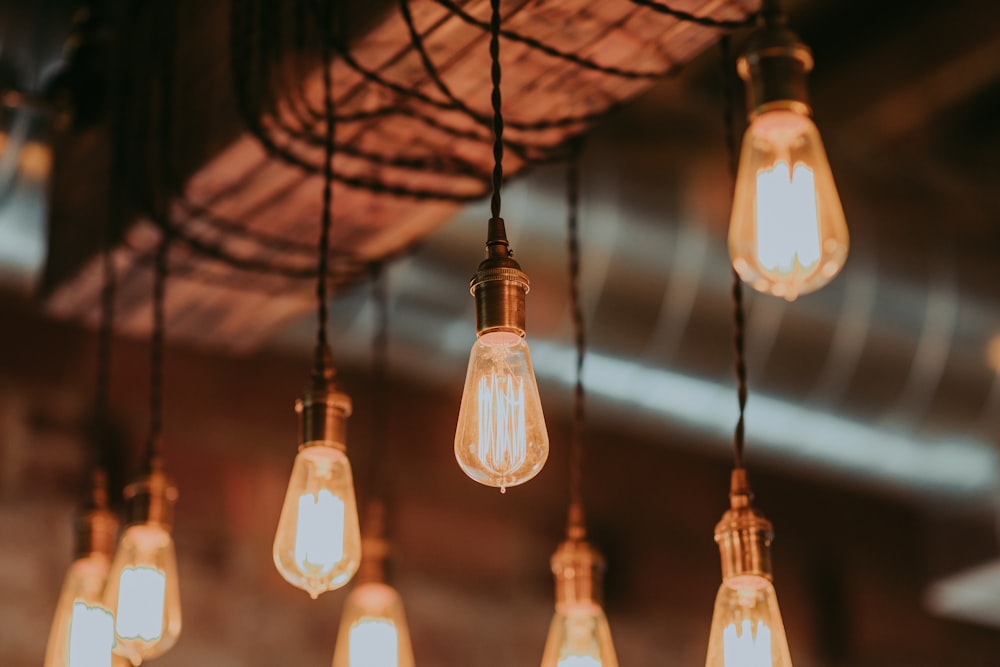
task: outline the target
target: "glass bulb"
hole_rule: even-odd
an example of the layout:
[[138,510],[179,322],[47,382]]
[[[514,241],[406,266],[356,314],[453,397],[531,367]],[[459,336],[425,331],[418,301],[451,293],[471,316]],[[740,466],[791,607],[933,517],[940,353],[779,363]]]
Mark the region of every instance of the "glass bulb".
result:
[[716,600],[705,667],[792,667],[791,660],[774,587],[767,578],[757,575],[744,574],[725,579],[720,587]]
[[102,595],[110,566],[109,558],[102,553],[91,553],[74,561],[69,568],[58,603],[46,650],[44,667],[112,667],[112,649],[115,643],[114,618],[111,612],[102,602]]
[[502,490],[526,482],[539,472],[547,459],[549,444],[537,386],[527,344],[522,336],[510,332],[496,331],[482,334],[473,345],[459,416],[455,445],[456,456],[460,466],[469,477],[482,484],[498,487]]
[[273,555],[277,569],[289,583],[306,591],[314,599],[323,592],[340,588],[348,582],[357,570],[361,560],[361,537],[350,462],[342,450],[325,442],[311,442],[301,448],[295,459],[274,542]]
[[163,654],[174,645],[181,631],[181,612],[176,559],[173,540],[168,529],[157,523],[150,522],[129,526],[120,541],[110,573],[104,599],[108,608],[115,611],[116,652],[131,659],[134,664]]
[[600,606],[591,600],[569,604],[557,604],[542,658],[541,667],[619,667],[606,616]]
[[823,287],[839,273],[846,260],[849,242],[848,232],[842,207],[818,130],[808,115],[786,109],[765,111],[752,120],[744,136],[736,183],[728,243],[733,265],[741,278],[756,290],[790,300]]
[[414,667],[414,658],[402,601],[396,590],[384,583],[368,582],[356,586],[346,600],[336,644],[332,667]]

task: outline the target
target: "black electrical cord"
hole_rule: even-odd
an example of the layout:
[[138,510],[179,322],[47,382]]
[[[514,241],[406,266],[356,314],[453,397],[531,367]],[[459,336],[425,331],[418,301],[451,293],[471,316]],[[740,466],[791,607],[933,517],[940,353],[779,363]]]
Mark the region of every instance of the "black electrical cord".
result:
[[501,190],[503,179],[503,137],[504,121],[502,113],[501,78],[501,67],[499,59],[499,36],[501,20],[500,13],[500,0],[490,0],[491,14],[489,47],[491,63],[491,96],[493,140],[493,151],[494,165],[492,177],[491,218],[497,220],[501,219]]
[[[744,467],[745,412],[748,393],[748,386],[745,347],[746,325],[742,281],[733,267],[731,293],[733,308],[733,325],[734,373],[737,381],[738,417],[734,432],[734,467],[740,469]],[[730,39],[728,35],[723,35],[719,42],[720,48],[721,78],[723,94],[723,121],[728,167],[733,187],[737,173],[738,154],[737,137],[734,127],[734,111],[735,105],[731,75],[732,60]]]
[[567,210],[568,232],[567,247],[570,302],[576,355],[570,449],[570,502],[569,531],[583,531],[585,524],[583,494],[583,441],[585,418],[585,389],[583,378],[586,344],[586,332],[580,288],[579,204],[580,196],[580,165],[581,143],[575,139],[570,146],[570,156],[567,165]]
[[748,27],[754,24],[757,14],[751,14],[743,19],[717,19],[710,17],[697,15],[681,10],[676,9],[656,0],[630,0],[635,4],[674,18],[680,21],[690,23],[709,28],[717,28],[727,30],[733,30]]
[[[333,64],[333,56],[328,40],[323,39],[322,62],[323,98],[326,115],[326,141],[324,147],[324,169],[321,225],[319,239],[316,290],[318,324],[316,348],[315,371],[320,376],[326,375],[328,362],[329,347],[327,337],[327,293],[329,240],[332,223],[334,162],[335,156],[335,140],[334,97],[332,76]],[[331,16],[328,3],[327,10],[317,17],[331,31]]]

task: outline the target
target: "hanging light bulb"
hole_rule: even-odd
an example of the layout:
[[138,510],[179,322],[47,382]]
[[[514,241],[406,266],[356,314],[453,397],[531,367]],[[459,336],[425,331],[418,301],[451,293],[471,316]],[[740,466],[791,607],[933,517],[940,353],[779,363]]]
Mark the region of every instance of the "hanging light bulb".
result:
[[355,586],[347,598],[342,615],[332,667],[415,667],[410,637],[401,597],[394,588],[385,583],[385,563],[388,553],[388,545],[381,536],[384,508],[379,502],[369,508],[363,545],[364,555]]
[[47,644],[44,667],[110,667],[112,663],[112,649],[115,643],[114,618],[110,609],[103,604],[102,596],[109,571],[118,529],[118,519],[108,508],[106,475],[99,470],[94,476],[89,502],[78,515],[76,521],[76,554],[65,579]]
[[126,487],[124,494],[130,508],[131,521],[121,538],[110,572],[104,598],[106,606],[115,612],[116,653],[129,658],[134,664],[162,655],[174,645],[181,631],[181,610],[175,550],[171,533],[174,505],[177,499],[177,490],[163,472],[160,459],[155,457],[149,472]]
[[608,623],[600,602],[601,580],[605,561],[596,549],[583,539],[582,525],[578,531],[572,531],[570,537],[560,545],[550,561],[556,583],[556,611],[551,624],[540,667],[619,667]]
[[324,353],[322,369],[314,374],[311,386],[295,406],[300,418],[300,447],[294,462],[273,545],[274,562],[280,574],[291,584],[306,591],[314,599],[323,592],[340,588],[352,578],[361,560],[361,539],[351,466],[346,454],[346,420],[351,410],[351,400],[334,386],[328,347]]
[[792,667],[789,651],[772,579],[770,549],[773,533],[772,524],[753,508],[751,494],[745,468],[736,468],[732,474],[730,498],[731,506],[715,529],[715,538],[721,553],[723,580],[716,598],[705,667]]
[[728,240],[732,263],[741,278],[757,290],[790,300],[823,287],[839,273],[847,258],[849,238],[842,206],[818,130],[812,120],[806,88],[806,75],[813,67],[812,53],[785,24],[786,19],[773,0],[764,3],[760,26],[751,38],[750,45],[737,64],[738,72],[746,83],[750,118],[740,154]]
[[470,290],[475,298],[477,318],[477,340],[473,345],[460,409],[455,442],[456,457],[461,468],[475,481],[502,489],[526,482],[540,471],[548,456],[549,444],[536,381],[525,336],[525,296],[529,289],[528,278],[512,256],[502,219],[492,218],[486,248],[487,256],[470,282]]

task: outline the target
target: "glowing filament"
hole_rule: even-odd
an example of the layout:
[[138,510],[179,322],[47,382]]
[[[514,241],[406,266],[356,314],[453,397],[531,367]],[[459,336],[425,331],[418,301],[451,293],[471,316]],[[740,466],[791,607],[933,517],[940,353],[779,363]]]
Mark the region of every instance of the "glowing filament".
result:
[[508,375],[489,374],[481,378],[478,386],[479,420],[478,456],[483,465],[495,474],[501,476],[506,475],[520,467],[525,462],[527,451],[524,382],[522,378]]
[[140,638],[145,641],[154,641],[160,638],[163,630],[166,581],[165,573],[159,569],[148,567],[126,567],[121,572],[118,604],[116,614],[116,627],[118,636],[127,639]]
[[298,499],[298,520],[295,541],[295,560],[303,572],[318,568],[320,575],[328,573],[344,557],[345,513],[345,504],[343,500],[324,488],[317,493],[304,493]]
[[787,273],[811,267],[819,261],[821,254],[819,220],[813,170],[804,164],[798,163],[791,172],[786,161],[777,161],[772,169],[762,169],[757,172],[756,180],[757,190],[756,210],[757,228],[757,251],[760,264],[766,269]]
[[111,667],[112,650],[114,643],[114,620],[112,614],[102,606],[91,606],[77,599],[73,604],[72,616],[69,630],[67,667]]
[[730,624],[723,630],[723,643],[724,667],[772,667],[771,640],[771,632],[767,625],[758,621],[756,635],[752,634],[752,628],[750,619],[744,619],[739,630],[735,624]]
[[351,627],[349,645],[349,667],[396,667],[398,663],[398,636],[395,624],[387,620],[369,617],[362,619]]
[[557,667],[602,667],[602,663],[600,659],[591,656],[575,655],[569,655],[559,660]]

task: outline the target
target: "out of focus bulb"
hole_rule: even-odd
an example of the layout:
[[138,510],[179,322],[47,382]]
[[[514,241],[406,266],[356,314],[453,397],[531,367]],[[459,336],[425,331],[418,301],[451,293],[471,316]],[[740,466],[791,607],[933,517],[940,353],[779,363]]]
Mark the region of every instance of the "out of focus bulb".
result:
[[816,126],[808,115],[789,109],[775,109],[759,114],[752,120],[744,138],[737,177],[729,235],[729,248],[734,267],[744,281],[757,290],[790,300],[823,287],[838,274],[846,261],[849,239],[844,214],[826,155]]
[[175,644],[180,634],[182,622],[176,554],[171,532],[173,508],[178,492],[162,472],[159,461],[155,461],[150,474],[140,478],[126,488],[125,495],[130,504],[133,523],[127,527],[119,543],[109,574],[103,603],[115,613],[115,653],[128,658],[133,664],[162,655]]
[[730,496],[731,507],[723,516],[715,530],[715,539],[720,549],[723,580],[716,597],[705,667],[793,667],[771,574],[770,544],[773,538],[772,524],[753,508],[749,483],[744,469],[738,467],[732,474]]
[[44,667],[110,667],[112,663],[112,649],[115,643],[114,618],[111,612],[102,602],[102,595],[110,566],[108,555],[92,553],[73,561],[67,574],[57,607],[55,618],[47,645]]
[[340,588],[350,580],[361,561],[361,542],[351,465],[343,450],[328,443],[314,442],[302,447],[296,457],[274,541],[273,554],[277,569],[289,583],[304,590],[314,598],[326,591]]
[[414,667],[414,658],[402,601],[396,590],[386,584],[378,582],[367,582],[356,585],[346,600],[339,631],[332,667]]
[[563,542],[550,560],[556,583],[556,609],[549,631],[540,667],[619,667],[607,619],[599,602],[604,559],[589,543],[583,540],[581,525],[578,539],[574,537]]
[[109,578],[105,599],[106,603],[115,613],[116,652],[129,658],[135,663],[162,655],[176,642],[181,630],[181,611],[175,550],[170,531],[155,522],[129,526],[122,537]]
[[115,639],[113,614],[102,598],[110,568],[118,529],[118,518],[108,509],[106,476],[101,469],[94,472],[90,497],[76,517],[76,552],[65,579],[56,609],[46,649],[44,667],[111,667]]
[[762,576],[742,575],[724,580],[717,595],[710,636],[706,667],[791,667],[790,655],[774,588],[770,581]]
[[551,624],[542,660],[541,667],[617,667],[618,663],[606,617],[602,609],[598,604],[592,602],[567,605],[558,605]]
[[548,438],[528,346],[521,334],[505,331],[493,331],[480,334],[472,349],[460,411],[455,443],[456,458],[467,475],[482,484],[499,487],[501,491],[529,480],[541,470],[548,456]]

